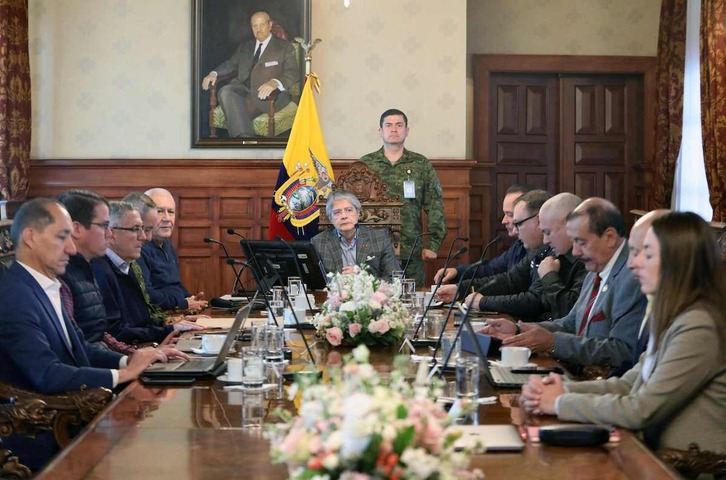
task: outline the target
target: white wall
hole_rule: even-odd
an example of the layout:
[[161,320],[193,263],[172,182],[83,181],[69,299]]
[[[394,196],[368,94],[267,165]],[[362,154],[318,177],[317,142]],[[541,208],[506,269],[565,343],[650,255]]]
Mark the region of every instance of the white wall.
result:
[[[351,0],[348,10],[341,0],[312,0],[313,36],[324,39],[314,50],[313,70],[321,77],[323,91],[316,98],[330,157],[356,158],[381,146],[376,123],[382,110],[394,106],[408,113],[412,130],[406,146],[434,158],[470,158],[472,83],[467,74],[470,53],[614,55],[655,55],[660,0]],[[281,158],[282,149],[191,149],[191,0],[29,0],[33,111],[32,158]]]

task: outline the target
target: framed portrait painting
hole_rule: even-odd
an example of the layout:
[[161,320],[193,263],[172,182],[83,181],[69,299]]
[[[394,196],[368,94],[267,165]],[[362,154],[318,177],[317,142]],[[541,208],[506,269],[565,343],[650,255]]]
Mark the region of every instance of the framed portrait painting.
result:
[[294,38],[300,37],[306,40],[310,37],[311,0],[192,0],[193,37],[192,44],[192,147],[285,147],[295,117],[304,79],[304,52]]

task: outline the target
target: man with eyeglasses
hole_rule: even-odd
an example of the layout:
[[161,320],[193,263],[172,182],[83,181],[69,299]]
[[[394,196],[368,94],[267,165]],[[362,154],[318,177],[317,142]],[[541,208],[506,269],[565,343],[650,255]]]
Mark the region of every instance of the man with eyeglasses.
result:
[[111,202],[109,208],[111,233],[108,246],[103,257],[94,259],[91,263],[95,277],[104,300],[109,333],[119,340],[133,344],[140,343],[163,342],[169,334],[190,330],[201,330],[202,327],[186,320],[182,320],[166,325],[157,325],[152,316],[154,308],[147,302],[137,276],[140,272],[136,261],[141,255],[141,249],[145,239],[144,226],[139,212],[131,204],[124,202]]
[[360,202],[353,193],[343,190],[337,190],[328,196],[326,207],[326,213],[331,220],[335,228],[324,231],[313,237],[311,241],[318,251],[327,272],[341,272],[345,274],[354,273],[354,266],[367,266],[370,272],[378,278],[390,279],[393,271],[401,268],[393,248],[389,231],[382,229],[370,228],[358,224],[361,206]]
[[94,192],[82,190],[70,190],[59,195],[58,199],[64,205],[72,220],[72,230],[71,234],[77,253],[71,255],[65,273],[59,277],[68,285],[72,293],[74,308],[73,317],[88,341],[98,343],[103,341],[103,336],[107,329],[106,317],[103,300],[95,281],[90,263],[93,259],[104,255],[111,234],[108,201]]
[[156,204],[159,218],[152,232],[152,240],[143,245],[139,262],[152,303],[164,310],[187,310],[191,312],[198,312],[207,307],[208,303],[204,298],[204,291],[193,295],[185,288],[180,279],[178,256],[170,240],[175,226],[176,210],[176,204],[172,195],[168,190],[161,188],[153,188],[145,192]]
[[[467,278],[472,277],[486,277],[505,272],[514,266],[526,256],[526,251],[518,237],[518,233],[512,222],[513,217],[514,203],[524,194],[535,189],[533,186],[514,184],[507,188],[502,203],[503,216],[500,223],[504,226],[509,237],[516,239],[506,251],[467,274]],[[436,274],[434,280],[436,284],[442,276],[442,284],[455,283],[469,268],[469,264],[461,264],[454,268],[440,269]],[[442,288],[453,293],[455,286]]]

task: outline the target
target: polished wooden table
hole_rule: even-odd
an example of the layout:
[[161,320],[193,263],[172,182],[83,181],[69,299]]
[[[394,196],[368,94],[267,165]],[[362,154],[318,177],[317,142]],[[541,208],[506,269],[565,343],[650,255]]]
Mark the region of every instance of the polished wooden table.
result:
[[[225,391],[223,382],[199,381],[191,387],[174,387],[154,388],[135,382],[128,386],[102,414],[37,477],[44,479],[208,479],[212,480],[237,478],[276,479],[288,478],[285,466],[272,464],[269,457],[269,446],[260,429],[246,429],[242,427],[242,393]],[[645,479],[678,478],[629,432],[623,431],[620,444],[595,448],[574,448],[554,447],[529,443],[521,453],[487,453],[472,457],[472,466],[481,468],[488,479]],[[481,396],[498,395],[499,401],[494,405],[481,406],[478,415],[481,424],[525,423],[541,419],[527,419],[518,408],[510,406],[516,391],[496,391],[483,379]],[[395,349],[373,350],[371,360],[382,372],[389,369]],[[278,406],[294,408],[286,399],[265,399],[265,422],[276,422],[273,411]],[[319,342],[315,347],[315,355],[321,363],[339,360],[339,351],[327,349]]]

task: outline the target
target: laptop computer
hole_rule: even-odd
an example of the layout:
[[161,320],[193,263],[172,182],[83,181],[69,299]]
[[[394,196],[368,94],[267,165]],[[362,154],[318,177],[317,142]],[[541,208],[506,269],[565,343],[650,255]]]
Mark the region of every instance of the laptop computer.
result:
[[517,429],[512,424],[504,424],[500,425],[458,425],[450,427],[446,432],[458,432],[463,435],[454,442],[454,448],[458,449],[471,448],[475,453],[488,452],[513,452],[520,451],[525,448],[525,443]]
[[220,350],[216,357],[197,357],[184,361],[174,361],[167,363],[154,363],[145,370],[143,375],[150,378],[161,377],[183,377],[200,378],[220,375],[226,366],[226,358],[236,338],[241,326],[252,311],[254,301],[250,303],[239,310]]
[[[539,375],[544,376],[548,375],[551,369],[547,369],[543,371],[532,368],[532,372],[521,372],[522,368],[505,367],[496,363],[492,363],[487,360],[485,363],[484,372],[490,382],[495,386],[501,388],[519,388],[528,382],[531,375]],[[500,356],[499,348],[502,342],[498,339],[485,334],[475,333],[476,341],[487,356]],[[477,354],[477,350],[473,340],[468,330],[462,331],[461,346],[463,352]],[[517,373],[512,371],[517,369]]]

